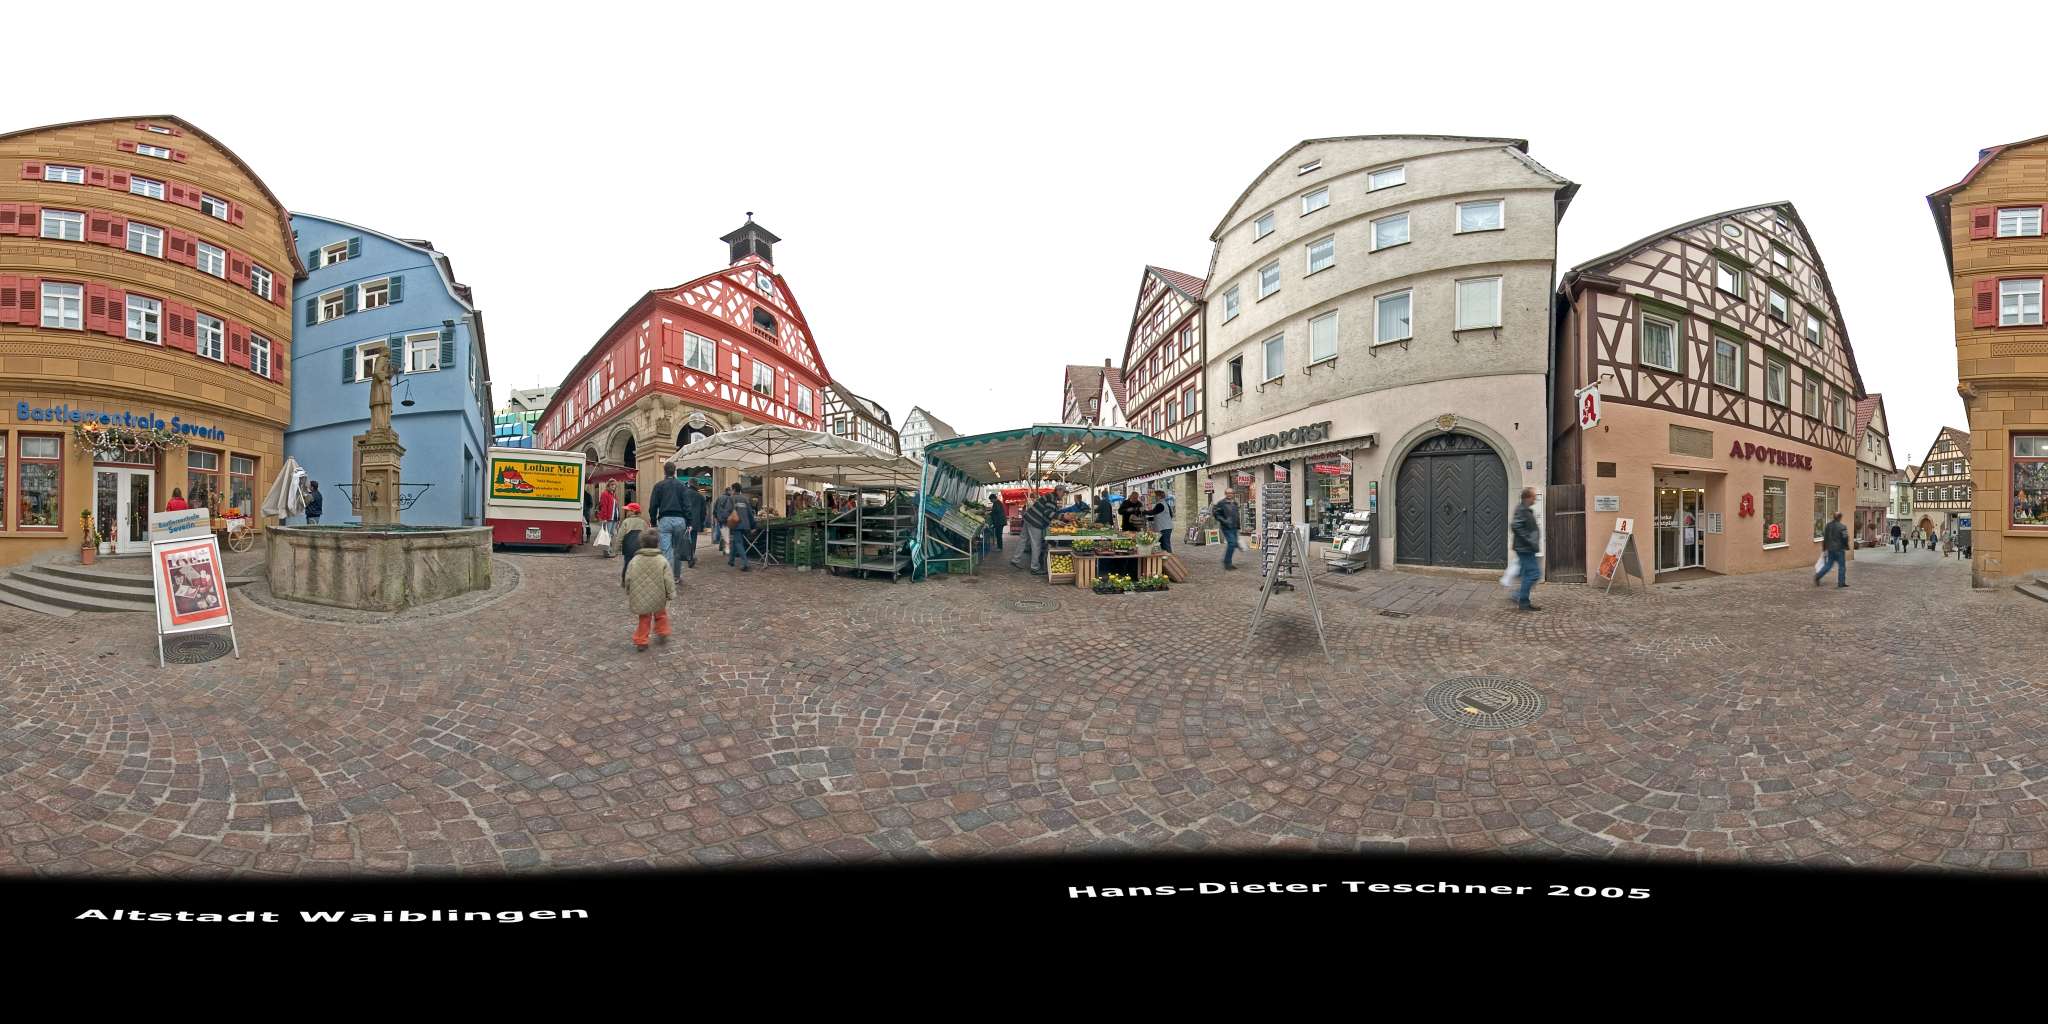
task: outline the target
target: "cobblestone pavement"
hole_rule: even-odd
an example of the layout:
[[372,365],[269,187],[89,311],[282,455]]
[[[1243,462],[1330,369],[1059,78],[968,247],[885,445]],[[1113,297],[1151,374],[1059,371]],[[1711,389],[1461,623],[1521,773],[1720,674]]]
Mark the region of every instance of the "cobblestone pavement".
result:
[[[1412,849],[2010,870],[2048,867],[2048,607],[2009,591],[1971,592],[1967,572],[1859,553],[1848,589],[1815,588],[1801,572],[1710,579],[1609,598],[1587,587],[1541,586],[1542,613],[1517,613],[1496,581],[1384,571],[1327,579],[1320,590],[1335,665],[1319,656],[1301,594],[1276,595],[1258,639],[1245,649],[1255,572],[1222,572],[1216,547],[1183,550],[1196,579],[1162,594],[1103,597],[1033,581],[996,563],[976,577],[890,585],[780,569],[741,574],[709,556],[685,579],[676,644],[635,653],[614,560],[512,554],[522,577],[513,594],[463,615],[369,624],[307,621],[243,600],[237,606],[243,658],[158,670],[146,615],[47,617],[0,609],[0,872],[204,877],[730,864],[1097,850]],[[1509,676],[1537,688],[1548,707],[1532,724],[1491,732],[1442,723],[1423,706],[1430,685],[1467,674]]]

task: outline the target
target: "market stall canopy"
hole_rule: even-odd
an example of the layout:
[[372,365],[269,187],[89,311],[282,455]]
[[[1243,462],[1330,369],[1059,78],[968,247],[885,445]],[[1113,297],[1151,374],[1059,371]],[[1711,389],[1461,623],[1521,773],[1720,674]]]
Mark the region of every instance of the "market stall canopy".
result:
[[1054,480],[1093,487],[1107,483],[1200,466],[1205,460],[1204,453],[1132,430],[1068,424],[1039,424],[1026,428],[933,441],[923,448],[929,471],[926,491],[948,502],[973,497],[975,491],[1004,482]]
[[763,475],[776,474],[828,481],[844,486],[917,487],[921,468],[916,461],[873,445],[822,432],[768,425],[722,431],[681,448],[667,461],[678,467],[708,467],[740,470]]
[[599,485],[612,482],[637,480],[638,470],[633,467],[610,465],[598,463],[591,466],[585,483]]

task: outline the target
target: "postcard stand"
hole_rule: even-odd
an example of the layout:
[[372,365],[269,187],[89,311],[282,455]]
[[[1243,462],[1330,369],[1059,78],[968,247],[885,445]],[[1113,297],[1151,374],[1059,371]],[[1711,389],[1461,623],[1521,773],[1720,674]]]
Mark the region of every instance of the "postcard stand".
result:
[[1314,588],[1314,574],[1307,568],[1303,555],[1307,546],[1308,525],[1289,526],[1273,526],[1268,529],[1269,566],[1261,586],[1259,600],[1255,607],[1247,637],[1247,651],[1256,634],[1271,594],[1278,589],[1293,589],[1292,585],[1282,580],[1282,576],[1298,576],[1305,591],[1326,661],[1330,660],[1324,626]]
[[218,537],[210,534],[199,537],[156,539],[151,543],[151,570],[160,668],[166,667],[165,638],[170,635],[227,628],[234,656],[239,659],[239,643],[233,627],[225,567],[220,554]]

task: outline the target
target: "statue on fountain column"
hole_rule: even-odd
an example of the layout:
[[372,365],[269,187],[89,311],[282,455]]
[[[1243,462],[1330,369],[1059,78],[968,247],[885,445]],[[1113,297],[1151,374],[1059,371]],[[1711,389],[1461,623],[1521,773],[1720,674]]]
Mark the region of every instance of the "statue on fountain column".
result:
[[393,368],[391,361],[393,357],[390,344],[386,342],[372,358],[370,402],[370,429],[372,433],[390,432],[391,426]]

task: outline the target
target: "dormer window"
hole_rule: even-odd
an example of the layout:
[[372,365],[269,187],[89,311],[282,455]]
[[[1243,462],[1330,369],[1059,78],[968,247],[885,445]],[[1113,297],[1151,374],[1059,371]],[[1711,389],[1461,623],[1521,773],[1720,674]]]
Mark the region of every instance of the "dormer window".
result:
[[766,310],[758,306],[753,309],[752,319],[754,328],[770,335],[776,335],[778,328],[777,321],[773,315]]
[[1298,175],[1310,173],[1320,169],[1321,165],[1320,159],[1315,159],[1303,164],[1298,167]]

